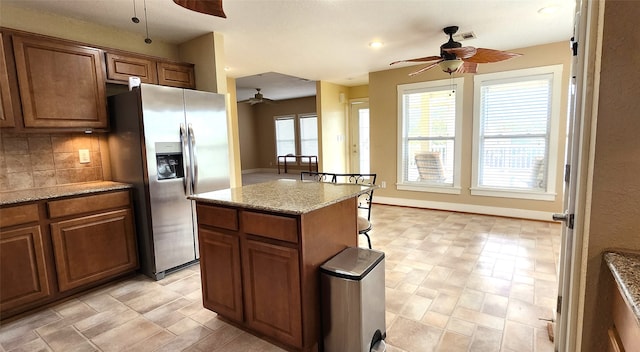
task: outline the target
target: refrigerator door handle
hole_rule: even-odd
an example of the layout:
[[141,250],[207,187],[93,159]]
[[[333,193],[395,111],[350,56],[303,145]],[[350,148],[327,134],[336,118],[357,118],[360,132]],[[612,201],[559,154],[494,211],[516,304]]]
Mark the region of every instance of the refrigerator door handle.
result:
[[192,177],[191,179],[192,185],[191,189],[192,193],[196,193],[196,187],[198,180],[198,164],[197,160],[196,141],[194,132],[193,127],[191,123],[189,123],[188,126],[189,139],[190,143],[191,157]]
[[187,189],[188,186],[187,181],[190,175],[188,174],[190,173],[189,158],[186,151],[187,134],[186,131],[185,126],[182,122],[180,125],[180,138],[183,158],[184,162],[183,165],[183,169],[185,177],[183,177],[183,186],[185,194],[189,193]]

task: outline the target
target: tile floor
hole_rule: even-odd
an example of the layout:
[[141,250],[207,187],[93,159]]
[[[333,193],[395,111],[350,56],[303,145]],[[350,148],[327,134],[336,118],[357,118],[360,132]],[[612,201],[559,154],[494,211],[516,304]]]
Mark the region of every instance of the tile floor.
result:
[[[374,229],[371,233],[374,248],[386,252],[386,299],[388,352],[461,351],[553,351],[553,344],[548,340],[545,319],[552,318],[556,294],[556,269],[559,247],[560,226],[556,224],[478,215],[379,205],[374,205],[372,213]],[[157,282],[141,275],[0,326],[0,351],[267,351],[283,351],[277,347],[227,324],[202,307],[198,265],[172,274]],[[366,240],[361,236],[361,245],[366,246]]]

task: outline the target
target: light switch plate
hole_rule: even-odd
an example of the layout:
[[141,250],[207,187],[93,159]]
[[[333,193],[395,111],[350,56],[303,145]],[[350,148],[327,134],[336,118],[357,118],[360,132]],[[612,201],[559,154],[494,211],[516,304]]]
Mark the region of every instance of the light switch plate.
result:
[[79,160],[81,164],[91,163],[90,153],[88,149],[80,149],[79,152]]

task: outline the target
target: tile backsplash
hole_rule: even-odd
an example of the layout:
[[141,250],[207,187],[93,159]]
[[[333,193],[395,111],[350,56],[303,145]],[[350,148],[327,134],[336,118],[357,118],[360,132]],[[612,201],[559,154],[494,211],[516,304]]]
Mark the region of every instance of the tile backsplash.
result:
[[[0,135],[0,190],[5,191],[46,187],[66,184],[104,180],[101,150],[101,145],[105,145],[105,137],[98,134],[70,133],[60,134],[29,134],[6,132],[2,131]],[[79,154],[80,149],[89,149],[90,162],[81,164]]]

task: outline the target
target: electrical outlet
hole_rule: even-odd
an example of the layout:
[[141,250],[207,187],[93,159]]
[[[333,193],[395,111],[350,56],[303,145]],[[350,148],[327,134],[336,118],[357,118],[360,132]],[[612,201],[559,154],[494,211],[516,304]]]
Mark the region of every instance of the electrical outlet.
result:
[[80,149],[79,152],[79,162],[82,164],[90,163],[91,161],[90,155],[90,151],[87,149]]
[[386,188],[386,181],[381,181],[381,188]]

